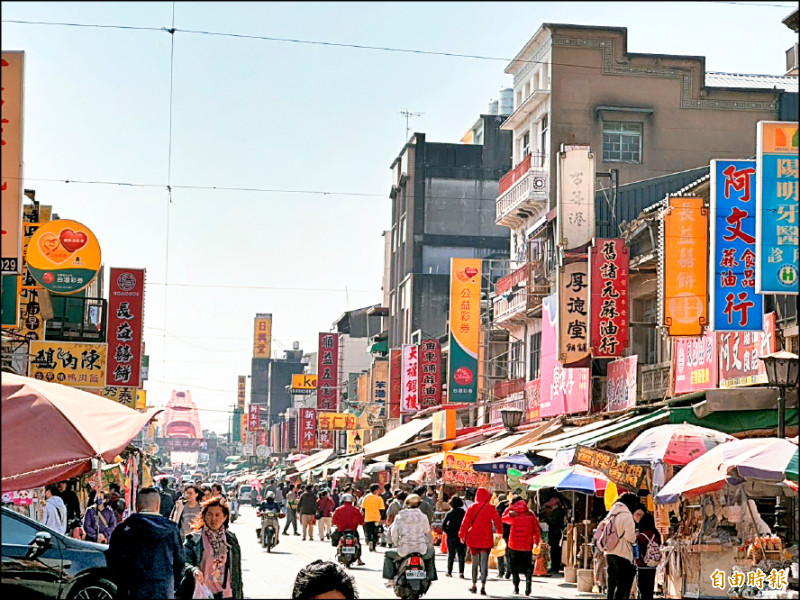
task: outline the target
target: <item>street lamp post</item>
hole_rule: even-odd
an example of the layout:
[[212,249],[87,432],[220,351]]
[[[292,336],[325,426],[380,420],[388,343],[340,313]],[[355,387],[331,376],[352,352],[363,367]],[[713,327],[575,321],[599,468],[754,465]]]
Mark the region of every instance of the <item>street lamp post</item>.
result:
[[[786,391],[797,387],[800,370],[800,361],[797,355],[787,351],[783,350],[760,357],[764,363],[769,385],[778,388],[778,438],[785,439],[786,435],[785,426],[785,413]],[[785,538],[784,516],[786,511],[783,505],[783,498],[780,494],[776,499],[775,518],[774,528],[777,534]]]

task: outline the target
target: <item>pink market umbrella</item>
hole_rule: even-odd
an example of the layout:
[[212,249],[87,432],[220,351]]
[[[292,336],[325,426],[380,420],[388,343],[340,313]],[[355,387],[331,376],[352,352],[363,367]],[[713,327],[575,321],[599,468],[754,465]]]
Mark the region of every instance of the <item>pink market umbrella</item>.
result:
[[2,381],[2,488],[4,492],[38,487],[79,475],[91,469],[91,458],[97,458],[110,463],[162,409],[154,409],[141,413],[108,399],[75,388],[3,372]]
[[720,444],[736,440],[733,436],[719,431],[684,423],[657,426],[642,432],[619,457],[619,461],[630,464],[647,465],[661,461],[667,464],[678,465],[686,465]]

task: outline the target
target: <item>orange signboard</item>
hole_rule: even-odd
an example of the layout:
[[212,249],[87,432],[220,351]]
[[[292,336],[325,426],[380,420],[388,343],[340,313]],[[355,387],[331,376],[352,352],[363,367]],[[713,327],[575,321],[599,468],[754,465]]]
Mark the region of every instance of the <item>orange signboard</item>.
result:
[[664,219],[665,253],[664,257],[663,320],[670,336],[700,336],[708,322],[707,307],[708,283],[708,269],[707,265],[709,220],[707,208],[703,206],[702,197],[671,197]]

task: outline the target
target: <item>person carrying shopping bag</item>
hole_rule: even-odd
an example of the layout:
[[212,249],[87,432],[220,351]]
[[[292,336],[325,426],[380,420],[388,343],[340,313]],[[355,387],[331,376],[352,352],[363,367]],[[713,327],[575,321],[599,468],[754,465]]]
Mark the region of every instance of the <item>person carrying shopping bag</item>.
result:
[[468,508],[459,531],[459,537],[469,550],[472,558],[472,586],[469,591],[476,594],[478,573],[480,569],[481,577],[481,595],[486,595],[485,585],[488,574],[488,564],[489,554],[493,546],[493,524],[496,531],[502,532],[502,521],[495,507],[489,503],[491,495],[487,488],[481,487],[476,491],[475,502]]

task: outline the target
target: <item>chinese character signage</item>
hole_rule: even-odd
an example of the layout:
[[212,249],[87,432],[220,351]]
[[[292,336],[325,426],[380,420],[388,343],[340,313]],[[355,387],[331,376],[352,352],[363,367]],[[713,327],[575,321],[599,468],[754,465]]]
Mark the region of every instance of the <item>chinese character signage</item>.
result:
[[86,344],[66,342],[46,341],[30,341],[30,359],[28,376],[44,381],[77,387],[88,388],[103,388],[105,383],[107,344]]
[[632,356],[609,362],[607,370],[606,411],[612,412],[635,407],[637,396],[637,356]]
[[90,285],[97,275],[101,264],[101,251],[98,241],[90,229],[77,221],[61,219],[39,225],[26,248],[26,262],[30,273],[37,283],[49,291],[58,294],[75,294]]
[[635,492],[639,490],[647,473],[648,467],[640,465],[630,465],[624,462],[618,462],[616,454],[603,450],[577,445],[575,451],[572,464],[581,465],[594,469],[603,473],[616,485]]
[[334,447],[334,433],[331,431],[317,431],[317,448],[322,449],[329,449]]
[[317,392],[317,410],[336,411],[338,407],[338,380],[339,338],[338,333],[323,332],[319,334]]
[[541,379],[536,379],[525,383],[525,397],[527,406],[526,413],[526,422],[532,422],[540,419],[541,389]]
[[477,402],[477,393],[478,358],[480,334],[481,266],[481,259],[451,258],[450,287],[450,327],[448,365],[448,403]]
[[491,474],[478,472],[474,471],[472,464],[478,461],[479,457],[466,454],[462,454],[450,452],[445,452],[443,460],[443,481],[446,485],[450,485],[470,487],[484,487],[491,490]]
[[108,360],[105,385],[110,386],[138,388],[142,386],[141,375],[145,269],[131,269],[111,268],[109,279],[110,283],[108,309]]
[[757,126],[756,197],[756,291],[760,293],[787,294],[798,294],[798,210],[799,195],[798,190],[798,122],[770,122],[760,121]]
[[389,400],[389,418],[394,419],[400,418],[401,391],[402,389],[402,352],[400,348],[392,348],[390,351],[390,370],[389,383],[390,387]]
[[358,420],[355,414],[351,413],[321,412],[317,412],[317,418],[318,430],[323,431],[350,430],[356,430],[358,427]]
[[591,329],[590,336],[592,357],[597,358],[611,358],[621,356],[628,345],[629,305],[629,252],[623,239],[596,239],[590,253],[590,301]]
[[299,445],[297,437],[298,431],[298,418],[292,417],[285,421],[284,432],[284,451],[288,451],[298,449]]
[[389,364],[387,360],[375,359],[371,372],[372,394],[371,403],[373,410],[373,414],[377,417],[381,418],[386,416],[386,408],[388,397]]
[[756,255],[755,240],[756,221],[755,214],[755,161],[745,160],[711,160],[710,204],[709,305],[710,328],[717,331],[760,331],[763,327],[763,296],[755,292]]
[[401,398],[400,413],[414,413],[420,411],[420,404],[418,391],[419,385],[419,345],[404,344],[402,347],[402,373]]
[[317,444],[317,417],[316,410],[312,408],[300,408],[299,413],[300,441],[300,446],[299,448],[301,452],[309,451],[315,448]]
[[271,338],[272,316],[270,313],[257,313],[254,320],[254,335],[253,358],[270,358],[271,348]]
[[708,330],[702,337],[694,338],[683,338],[674,340],[674,391],[675,395],[717,387],[717,360],[716,333]]
[[244,411],[245,406],[246,394],[246,376],[238,376],[237,389],[237,406],[240,410]]
[[588,412],[590,385],[590,368],[565,368],[558,360],[556,345],[558,306],[558,294],[553,294],[543,299],[542,310],[541,388],[539,409],[540,417],[549,417],[578,412]]
[[754,385],[768,382],[765,369],[762,361],[758,357],[766,355],[776,351],[775,313],[768,313],[764,319],[764,328],[762,332],[733,332],[719,333],[717,339],[719,362],[719,388],[727,388]]
[[439,341],[435,339],[427,339],[421,341],[420,348],[420,378],[419,393],[421,401],[421,408],[427,408],[441,404],[441,347]]
[[595,206],[594,202],[595,174],[595,158],[588,145],[563,145],[559,157],[558,182],[558,244],[565,249],[577,248],[591,242],[595,232]]
[[589,335],[588,327],[589,323],[588,301],[589,295],[588,264],[586,260],[580,260],[565,265],[559,269],[558,275],[559,303],[558,360],[564,365],[571,365],[583,361],[589,357],[590,351],[588,343]]
[[260,406],[256,404],[250,404],[249,407],[247,429],[248,431],[253,432],[257,430],[260,426]]
[[294,394],[312,394],[317,388],[317,375],[309,374],[293,374],[291,381],[291,392]]
[[703,198],[691,197],[671,197],[664,218],[664,277],[663,322],[670,336],[700,336],[707,321],[707,301],[708,211],[703,206]]
[[2,273],[21,274],[23,192],[22,191],[22,130],[24,51],[8,52],[3,51],[2,56],[2,107],[0,111],[2,118],[2,144],[0,152],[1,159],[0,172],[2,176],[2,189],[0,189],[2,233],[0,246],[2,251]]

